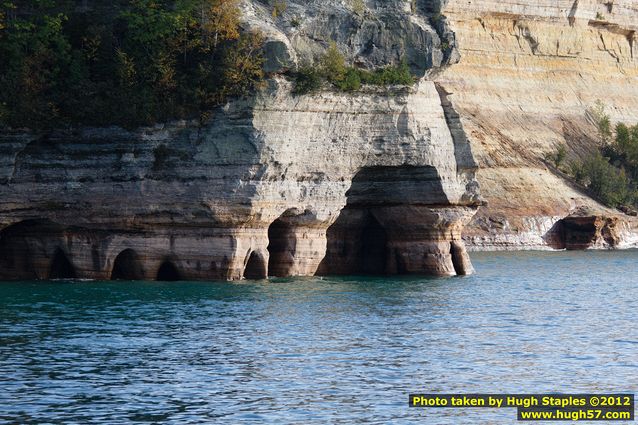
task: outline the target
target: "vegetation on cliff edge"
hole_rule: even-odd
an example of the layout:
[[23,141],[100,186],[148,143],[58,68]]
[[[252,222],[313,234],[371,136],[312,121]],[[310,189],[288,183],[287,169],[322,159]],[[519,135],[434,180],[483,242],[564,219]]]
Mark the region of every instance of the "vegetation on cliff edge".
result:
[[43,128],[82,124],[99,126],[116,124],[127,126],[142,125],[179,118],[193,118],[233,96],[243,95],[258,85],[263,78],[260,35],[240,32],[238,0],[38,0],[24,1],[0,1],[0,126]]
[[370,71],[346,65],[345,57],[338,49],[336,43],[332,41],[325,53],[320,59],[317,66],[302,66],[294,75],[295,87],[294,94],[306,94],[319,90],[325,82],[329,83],[338,90],[349,92],[357,91],[365,84],[378,86],[401,85],[413,85],[415,80],[406,62],[402,61],[398,66],[389,66]]
[[[611,207],[617,207],[638,206],[638,125],[628,126],[623,123],[617,123],[613,131],[610,118],[604,111],[604,105],[599,102],[590,110],[590,114],[596,123],[600,145],[598,151],[581,160],[573,161],[567,164],[566,170],[574,179],[578,183],[585,187],[604,204]],[[547,156],[557,167],[561,167],[566,156],[566,146],[559,146],[557,151]]]

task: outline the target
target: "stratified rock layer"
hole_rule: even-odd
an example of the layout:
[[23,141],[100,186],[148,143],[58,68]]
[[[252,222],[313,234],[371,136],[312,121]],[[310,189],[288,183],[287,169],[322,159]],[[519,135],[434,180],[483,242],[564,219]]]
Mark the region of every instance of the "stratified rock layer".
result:
[[[622,121],[631,124],[638,122],[638,65],[636,35],[638,24],[638,8],[635,1],[550,0],[480,0],[470,1],[450,0],[444,10],[456,37],[462,60],[437,77],[438,83],[450,94],[446,96],[460,116],[480,168],[478,175],[482,194],[488,203],[475,217],[466,230],[466,239],[471,249],[510,249],[553,248],[553,231],[555,224],[580,206],[587,206],[601,215],[611,216],[620,214],[603,207],[566,181],[563,175],[547,165],[543,158],[562,144],[567,144],[570,160],[596,150],[595,139],[597,132],[587,111],[599,99],[605,103],[613,122]],[[628,232],[620,245],[627,246],[636,241]]]
[[[92,129],[36,135],[18,132],[2,134],[0,141],[0,268],[0,279],[24,279],[62,277],[106,279],[229,279],[341,273],[423,273],[441,275],[465,274],[472,271],[460,234],[480,203],[474,174],[476,165],[466,140],[447,128],[456,118],[432,82],[422,82],[414,89],[346,94],[323,93],[311,96],[291,97],[289,82],[277,78],[257,97],[234,102],[219,110],[205,126],[183,123],[130,132],[119,129]],[[379,264],[370,267],[371,257]]]

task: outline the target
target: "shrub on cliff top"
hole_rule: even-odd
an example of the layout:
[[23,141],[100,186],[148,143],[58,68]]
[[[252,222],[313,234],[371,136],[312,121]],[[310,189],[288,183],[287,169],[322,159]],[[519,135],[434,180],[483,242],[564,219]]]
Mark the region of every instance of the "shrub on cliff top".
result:
[[345,56],[339,51],[335,42],[331,41],[326,52],[320,59],[317,68],[306,66],[301,67],[293,76],[295,83],[294,94],[306,94],[318,90],[321,86],[321,81],[326,81],[339,90],[351,92],[359,90],[362,84],[382,86],[397,85],[412,85],[415,81],[405,60],[397,66],[389,66],[369,71],[346,65]]
[[336,42],[330,40],[329,46],[320,62],[320,66],[322,74],[329,82],[336,83],[340,82],[345,76],[347,69],[346,70],[345,57],[338,49]]
[[295,72],[294,79],[295,83],[294,85],[293,94],[300,95],[311,93],[320,89],[322,84],[322,77],[319,71],[314,67],[306,65],[299,68],[296,74]]
[[336,81],[335,84],[341,91],[348,91],[350,92],[359,90],[361,86],[361,79],[360,72],[353,68],[348,68],[345,73],[343,77],[340,81]]
[[242,95],[258,85],[263,76],[261,69],[260,38],[254,34],[240,34],[238,0],[141,0],[91,1],[88,8],[78,8],[75,1],[38,0],[28,1],[0,1],[0,15],[4,16],[0,38],[0,103],[6,109],[2,119],[8,126],[44,128],[69,124],[137,126],[170,119],[195,117],[231,96]]
[[361,81],[365,84],[384,86],[391,85],[413,85],[415,80],[411,73],[406,61],[404,60],[397,66],[389,66],[371,71],[360,70]]

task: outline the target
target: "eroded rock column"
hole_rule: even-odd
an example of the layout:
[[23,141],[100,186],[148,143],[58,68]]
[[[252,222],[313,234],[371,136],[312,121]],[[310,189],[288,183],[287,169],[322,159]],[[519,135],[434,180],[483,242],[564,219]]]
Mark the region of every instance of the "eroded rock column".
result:
[[302,212],[292,209],[287,211],[271,224],[268,229],[269,252],[268,275],[280,277],[299,276],[311,276],[315,274],[326,253],[326,231],[332,220],[319,220],[314,213],[308,210]]

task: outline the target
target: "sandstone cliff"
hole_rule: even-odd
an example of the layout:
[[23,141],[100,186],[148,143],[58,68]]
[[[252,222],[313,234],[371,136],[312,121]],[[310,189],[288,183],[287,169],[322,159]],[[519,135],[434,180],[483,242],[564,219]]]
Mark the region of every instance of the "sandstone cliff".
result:
[[347,273],[425,273],[443,275],[472,272],[461,238],[461,230],[474,213],[479,202],[474,174],[475,164],[466,141],[452,138],[438,92],[432,82],[422,82],[412,89],[354,94],[323,93],[300,97],[290,96],[290,84],[278,77],[257,97],[234,102],[216,112],[204,128],[185,123],[129,132],[118,129],[87,129],[43,135],[3,134],[1,141],[1,171],[0,223],[5,227],[0,237],[0,278],[78,277],[83,278],[207,279]]
[[[567,143],[572,157],[593,150],[593,126],[585,111],[599,98],[608,103],[613,119],[632,123],[638,121],[638,96],[635,36],[636,8],[630,1],[516,1],[365,1],[288,1],[285,11],[272,14],[272,6],[260,1],[243,2],[244,26],[266,34],[266,69],[270,74],[267,87],[253,97],[236,100],[215,111],[207,123],[181,122],[128,131],[117,128],[83,129],[36,134],[26,131],[5,131],[0,137],[0,279],[59,277],[145,279],[230,279],[341,273],[426,273],[440,275],[466,274],[472,271],[462,237],[474,249],[602,247],[632,244],[632,228],[570,184],[541,159],[559,143]],[[406,60],[421,81],[412,88],[369,89],[347,94],[327,90],[314,95],[292,96],[291,85],[281,74],[303,63],[311,64],[333,39],[351,63],[370,68]],[[483,196],[490,203],[475,215]],[[588,216],[571,213],[587,206]]]
[[[606,103],[613,122],[622,121],[633,124],[638,121],[638,53],[636,33],[638,26],[638,6],[631,0],[492,1],[488,0],[461,1],[450,0],[444,11],[456,36],[462,60],[437,77],[437,81],[451,93],[449,97],[460,116],[480,168],[478,179],[488,206],[481,209],[466,231],[466,241],[475,249],[552,248],[556,222],[582,205],[600,214],[617,215],[592,200],[544,163],[543,156],[565,142],[572,158],[594,150],[596,130],[586,111],[599,99]],[[636,244],[635,230],[625,227],[621,246]]]

